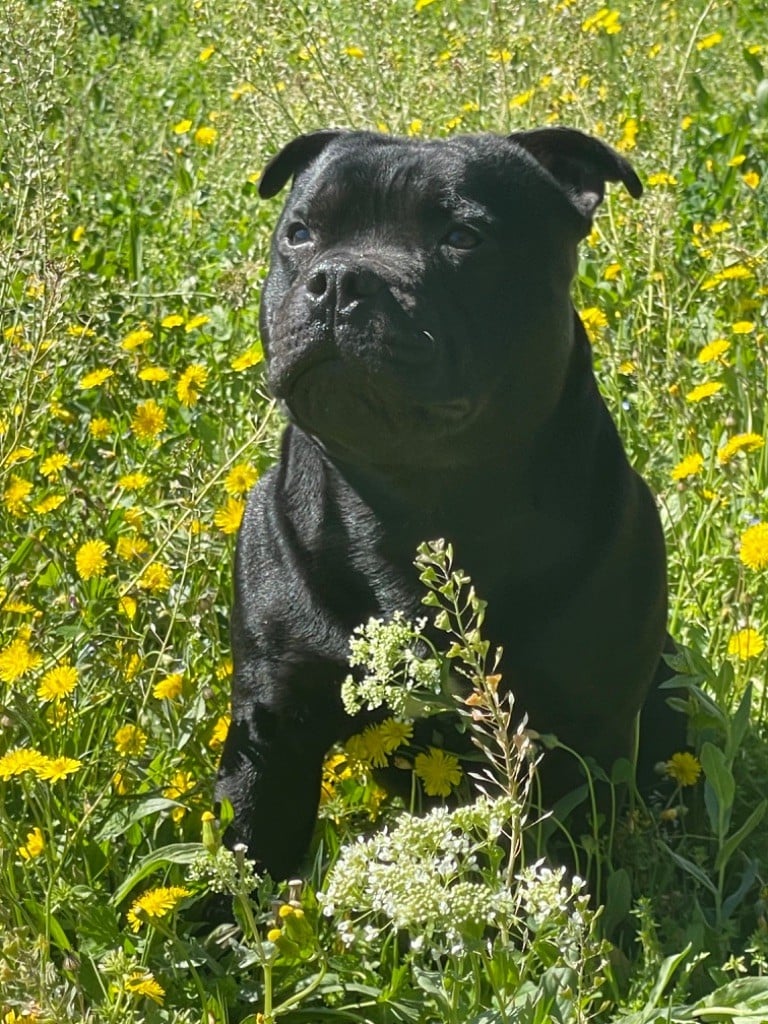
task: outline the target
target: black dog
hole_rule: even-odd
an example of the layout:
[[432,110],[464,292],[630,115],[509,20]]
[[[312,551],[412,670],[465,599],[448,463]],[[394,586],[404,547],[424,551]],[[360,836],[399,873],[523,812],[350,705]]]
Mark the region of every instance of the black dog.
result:
[[[426,142],[361,132],[322,131],[296,138],[270,161],[259,184],[261,197],[273,197],[293,175],[294,184],[274,235],[270,271],[262,294],[261,323],[271,389],[289,413],[280,461],[252,491],[239,539],[232,635],[235,663],[232,722],[223,753],[217,792],[235,806],[232,834],[276,878],[296,870],[308,845],[316,815],[322,759],[331,745],[352,731],[339,697],[352,629],[370,616],[418,615],[422,593],[412,562],[419,541],[445,536],[488,606],[484,635],[504,648],[504,678],[534,728],[550,733],[607,768],[633,751],[636,718],[642,706],[640,771],[675,751],[681,731],[657,686],[664,677],[666,582],[664,543],[653,497],[632,469],[594,381],[589,340],[568,296],[580,240],[588,233],[607,181],[621,181],[635,198],[642,187],[629,163],[600,141],[567,128],[545,128],[502,137],[487,135]],[[550,799],[579,782],[575,763],[549,755],[543,762]]]

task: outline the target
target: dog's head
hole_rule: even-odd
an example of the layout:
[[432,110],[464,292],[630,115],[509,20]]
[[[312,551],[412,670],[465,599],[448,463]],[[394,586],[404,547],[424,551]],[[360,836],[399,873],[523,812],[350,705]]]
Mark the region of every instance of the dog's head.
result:
[[506,423],[503,443],[514,444],[518,426],[529,432],[548,417],[561,391],[573,344],[572,309],[569,297],[578,241],[587,234],[607,181],[621,180],[635,197],[642,186],[628,162],[598,140],[566,128],[547,128],[502,136],[484,135],[425,141],[361,132],[323,131],[297,137],[266,166],[259,188],[262,197],[272,197],[293,177],[293,186],[274,234],[270,270],[262,295],[261,328],[268,360],[268,383],[294,421],[340,458],[367,464],[452,463],[473,457],[492,424]]

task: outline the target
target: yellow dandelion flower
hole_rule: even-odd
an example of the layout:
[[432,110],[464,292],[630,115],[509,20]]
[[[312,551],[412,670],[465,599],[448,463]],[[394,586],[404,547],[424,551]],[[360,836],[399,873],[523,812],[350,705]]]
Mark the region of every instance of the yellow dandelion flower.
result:
[[45,514],[54,511],[62,505],[66,500],[66,495],[49,495],[34,506],[34,511],[39,514]]
[[599,309],[595,307],[590,307],[586,309],[581,310],[579,314],[590,342],[595,343],[599,336],[606,327],[608,322],[605,314]]
[[94,440],[104,440],[111,434],[112,428],[109,420],[103,417],[98,417],[91,420],[89,424],[89,433]]
[[731,329],[732,333],[742,335],[751,334],[755,329],[755,324],[750,321],[739,321],[732,324]]
[[191,364],[183,373],[177,383],[176,390],[177,397],[182,404],[188,407],[194,406],[206,384],[208,377],[208,371],[206,367],[200,364]]
[[158,434],[162,432],[165,427],[166,413],[153,399],[138,405],[131,423],[131,430],[140,441],[150,441],[156,438]]
[[647,181],[647,185],[650,187],[658,187],[673,186],[678,183],[676,178],[672,175],[666,172],[658,172],[648,176]]
[[365,51],[358,46],[352,46],[344,48],[344,53],[348,56],[355,59],[361,59],[365,57]]
[[753,170],[742,175],[742,180],[746,186],[753,190],[757,188],[760,183],[761,179],[760,175]]
[[37,696],[42,701],[52,701],[69,695],[77,685],[78,679],[78,669],[66,661],[46,672],[43,677],[37,690]]
[[12,344],[16,344],[23,340],[24,334],[24,328],[22,324],[16,324],[6,328],[3,332],[4,339]]
[[[194,776],[190,772],[176,771],[171,777],[169,781],[169,786],[163,790],[163,796],[171,800],[177,801],[196,786]],[[171,812],[171,817],[173,821],[178,823],[185,815],[187,808],[183,806],[174,808]]]
[[683,480],[697,475],[703,467],[704,461],[703,456],[699,453],[695,453],[686,457],[677,464],[671,471],[671,476],[673,480]]
[[160,887],[149,890],[133,902],[126,916],[132,932],[138,932],[146,919],[150,921],[162,918],[174,910],[180,901],[191,894],[189,890],[182,887],[173,886],[169,887]]
[[84,580],[102,576],[106,568],[106,554],[109,549],[107,544],[100,540],[91,540],[81,545],[76,553],[75,560],[76,569],[80,577]]
[[66,332],[70,337],[85,338],[95,337],[96,332],[91,328],[83,325],[76,324],[67,326]]
[[161,326],[166,329],[171,329],[184,325],[184,319],[181,315],[175,314],[171,314],[164,317],[161,321]]
[[173,673],[160,680],[153,688],[153,696],[158,699],[165,699],[172,700],[181,695],[183,688],[183,673]]
[[760,570],[768,567],[768,523],[760,522],[748,528],[741,536],[739,555],[740,561],[749,568],[755,570]]
[[43,461],[40,465],[40,473],[48,479],[52,480],[59,476],[62,470],[70,464],[69,456],[65,454],[54,454]]
[[118,729],[114,736],[113,741],[117,752],[122,756],[141,756],[145,750],[148,738],[147,735],[141,728],[134,724],[126,724]]
[[371,766],[369,751],[367,740],[361,732],[348,738],[344,744],[344,752],[349,762],[353,767],[354,771],[359,772],[363,771]]
[[42,831],[38,826],[27,833],[25,843],[18,848],[19,855],[25,860],[29,860],[33,859],[41,854],[45,847],[44,837]]
[[362,741],[364,752],[364,758],[368,764],[374,767],[379,768],[385,767],[388,762],[387,752],[383,736],[379,725],[373,725],[366,728],[363,732],[360,737]]
[[512,97],[509,101],[508,105],[511,110],[521,108],[530,102],[533,98],[536,92],[536,88],[532,88]]
[[198,60],[203,63],[209,60],[211,56],[212,56],[216,49],[214,45],[209,45],[202,50],[198,56]]
[[114,371],[108,368],[104,367],[90,372],[80,379],[79,384],[80,389],[85,390],[96,388],[114,376]]
[[230,97],[233,102],[238,102],[243,96],[255,91],[255,87],[250,83],[246,82],[239,85],[230,93]]
[[30,649],[26,638],[20,635],[0,652],[0,680],[9,684],[14,683],[28,672],[38,667],[42,660],[41,656]]
[[336,753],[328,756],[323,765],[321,785],[321,803],[328,803],[335,795],[339,784],[345,780],[354,777],[349,762],[345,754]]
[[122,340],[120,344],[122,349],[128,351],[132,351],[153,338],[153,332],[145,327],[141,327],[128,333]]
[[215,674],[218,681],[222,681],[231,678],[233,671],[233,662],[231,658],[227,658],[222,661],[220,665],[217,666]]
[[59,756],[54,758],[45,758],[43,763],[34,771],[40,780],[55,782],[79,771],[82,767],[82,761],[64,756]]
[[762,653],[765,648],[765,641],[759,632],[752,628],[745,628],[740,630],[731,637],[728,644],[728,654],[736,656],[740,660],[744,661],[757,656]]
[[237,372],[242,372],[262,362],[264,358],[263,349],[261,344],[256,344],[239,356],[233,358],[230,363],[231,368]]
[[688,752],[677,752],[665,763],[666,775],[671,778],[680,786],[685,787],[695,785],[701,773],[701,764],[695,756]]
[[727,339],[721,338],[717,338],[703,347],[699,352],[696,359],[703,364],[720,359],[730,348],[730,343]]
[[133,491],[141,490],[150,483],[150,477],[146,474],[138,471],[121,476],[118,480],[118,486],[124,490]]
[[195,132],[193,137],[195,142],[202,146],[210,146],[214,144],[218,136],[218,133],[216,129],[210,126],[200,126]]
[[142,666],[142,658],[134,652],[129,659],[124,671],[125,679],[130,682],[138,673]]
[[214,726],[209,741],[209,747],[214,750],[222,746],[226,739],[231,722],[231,716],[227,714],[219,716]]
[[138,608],[138,604],[135,598],[129,595],[123,595],[118,601],[118,611],[126,616],[131,621],[135,618]]
[[457,786],[461,780],[462,774],[458,759],[453,755],[437,748],[430,747],[428,753],[421,753],[417,755],[414,765],[414,774],[423,781],[425,793],[429,796],[448,796],[453,788]]
[[690,403],[696,403],[716,394],[723,388],[722,382],[711,381],[702,384],[695,387],[685,395],[685,400]]
[[617,372],[622,375],[629,376],[637,372],[637,366],[633,361],[630,360],[620,363],[617,369]]
[[204,314],[199,314],[187,321],[185,325],[185,332],[189,333],[194,330],[207,324],[210,322],[210,317]]
[[18,463],[28,461],[35,453],[33,448],[22,445],[15,448],[7,455],[3,461],[4,466],[9,467]]
[[188,119],[183,119],[176,123],[172,128],[173,132],[178,135],[184,134],[189,131],[192,126],[192,121]]
[[715,31],[703,37],[696,42],[696,50],[701,51],[714,47],[723,41],[723,33],[719,31]]
[[128,978],[125,983],[125,988],[128,993],[135,995],[144,996],[151,999],[158,1005],[163,1005],[165,995],[165,991],[150,972],[133,972]]
[[610,35],[616,34],[621,31],[620,14],[618,10],[612,10],[606,7],[602,7],[597,13],[589,17],[583,22],[581,27],[583,32],[597,35],[603,33]]
[[139,558],[146,554],[149,548],[149,542],[143,538],[132,535],[122,535],[116,540],[115,553],[121,559],[128,560]]
[[124,516],[126,524],[133,529],[138,531],[141,527],[143,522],[143,514],[140,509],[134,507],[126,509]]
[[158,366],[148,366],[139,371],[138,376],[140,380],[152,383],[162,383],[169,379],[169,373],[165,368]]
[[417,13],[427,7],[431,5],[436,0],[415,0],[414,9]]
[[5,753],[0,759],[0,779],[7,780],[11,778],[20,776],[29,771],[36,773],[44,766],[48,759],[36,749],[18,748]]
[[737,453],[742,451],[749,452],[754,452],[765,446],[765,440],[763,436],[755,433],[742,433],[734,435],[722,446],[718,450],[718,460],[721,464],[725,464]]
[[605,280],[610,281],[615,280],[619,275],[622,268],[620,263],[615,263],[615,262],[608,265],[604,271],[603,276]]
[[112,785],[115,791],[119,795],[125,795],[130,792],[131,782],[129,778],[125,776],[125,774],[119,771],[114,773],[111,780]]
[[701,286],[701,290],[711,290],[721,283],[726,281],[751,279],[754,275],[750,269],[742,264],[734,264],[718,272],[703,282]]
[[3,501],[10,514],[14,516],[21,516],[25,513],[30,494],[33,488],[33,484],[17,475],[13,475],[7,488],[3,493]]
[[246,494],[253,486],[258,478],[258,473],[254,466],[249,463],[238,463],[229,470],[224,482],[224,488],[229,495],[236,497]]
[[214,524],[224,533],[229,535],[236,533],[241,524],[245,508],[245,503],[242,499],[230,497],[222,508],[218,509],[214,515]]
[[391,717],[384,720],[378,727],[383,748],[389,754],[409,741],[413,735],[413,725],[408,722],[403,722]]
[[138,582],[141,589],[154,593],[160,593],[166,591],[171,588],[172,576],[170,569],[162,563],[154,562],[145,568],[140,577]]

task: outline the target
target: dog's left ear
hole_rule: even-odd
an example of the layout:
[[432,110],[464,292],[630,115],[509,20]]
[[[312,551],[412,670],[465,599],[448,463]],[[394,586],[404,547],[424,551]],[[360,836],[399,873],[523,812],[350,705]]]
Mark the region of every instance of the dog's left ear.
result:
[[343,134],[342,130],[325,129],[298,136],[286,145],[267,163],[258,185],[258,191],[261,198],[271,198],[281,190],[290,178],[313,161],[331,141]]
[[527,150],[559,183],[577,209],[590,221],[596,209],[604,198],[606,181],[621,181],[633,198],[639,198],[643,190],[640,180],[629,162],[612,148],[596,138],[574,129],[558,126],[511,133],[509,140]]

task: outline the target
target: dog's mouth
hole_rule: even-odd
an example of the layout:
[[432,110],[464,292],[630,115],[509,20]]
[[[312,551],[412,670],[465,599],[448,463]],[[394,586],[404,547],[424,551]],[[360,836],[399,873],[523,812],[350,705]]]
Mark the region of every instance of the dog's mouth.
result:
[[342,357],[326,355],[300,368],[280,396],[295,423],[314,436],[329,449],[373,458],[395,456],[409,461],[417,456],[417,448],[424,452],[460,433],[473,418],[475,405],[468,396],[441,396],[387,374],[372,372],[363,366],[351,365]]

